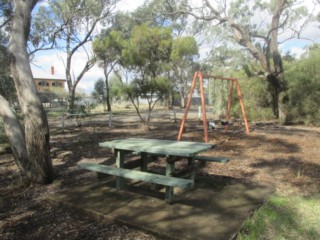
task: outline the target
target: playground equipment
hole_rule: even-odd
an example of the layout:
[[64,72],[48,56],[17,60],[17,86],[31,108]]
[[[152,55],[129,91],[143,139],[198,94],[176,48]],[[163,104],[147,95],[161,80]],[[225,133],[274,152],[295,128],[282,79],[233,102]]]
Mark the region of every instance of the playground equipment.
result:
[[[237,78],[232,78],[203,74],[199,72],[195,72],[190,90],[187,103],[184,114],[181,124],[180,129],[177,140],[180,141],[183,133],[188,113],[191,103],[192,97],[197,80],[199,78],[199,85],[201,97],[201,102],[204,132],[204,142],[208,142],[208,127],[206,114],[205,99],[203,79],[206,78],[215,80],[216,79],[230,81],[228,104],[227,108],[226,119],[225,123],[228,123],[230,117],[230,113],[232,101],[232,96],[234,84],[236,86],[242,112],[243,118],[245,124],[246,134],[250,133],[249,127],[245,111],[241,92],[239,83]],[[225,124],[225,132],[228,128],[228,124]]]

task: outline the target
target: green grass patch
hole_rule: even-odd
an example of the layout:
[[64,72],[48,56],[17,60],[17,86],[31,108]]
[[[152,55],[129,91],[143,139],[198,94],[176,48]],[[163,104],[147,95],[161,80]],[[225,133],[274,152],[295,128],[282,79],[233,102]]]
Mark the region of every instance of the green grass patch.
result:
[[282,197],[273,195],[267,201],[264,205],[253,214],[252,218],[245,222],[243,228],[238,237],[238,240],[274,239],[320,239],[320,195],[315,196],[310,198],[306,198],[299,196]]

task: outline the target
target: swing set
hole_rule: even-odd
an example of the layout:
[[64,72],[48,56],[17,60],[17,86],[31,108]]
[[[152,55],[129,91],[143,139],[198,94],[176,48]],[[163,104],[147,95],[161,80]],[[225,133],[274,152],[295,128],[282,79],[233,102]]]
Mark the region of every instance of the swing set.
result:
[[249,127],[245,111],[241,92],[239,83],[237,78],[230,78],[218,76],[203,74],[199,72],[195,72],[190,90],[187,103],[184,114],[181,124],[180,129],[177,140],[180,141],[182,137],[188,113],[191,103],[192,97],[197,80],[199,78],[199,85],[201,97],[201,104],[203,120],[204,134],[204,142],[208,142],[208,129],[206,113],[205,101],[204,86],[203,79],[224,80],[230,82],[229,89],[229,94],[226,118],[225,132],[227,131],[232,101],[232,96],[234,84],[236,86],[242,112],[243,118],[245,124],[246,134],[250,133]]

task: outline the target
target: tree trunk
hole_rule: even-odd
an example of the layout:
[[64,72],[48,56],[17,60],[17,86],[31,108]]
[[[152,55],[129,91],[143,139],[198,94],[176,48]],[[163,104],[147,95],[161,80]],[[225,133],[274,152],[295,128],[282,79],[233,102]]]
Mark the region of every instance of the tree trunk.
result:
[[75,90],[74,85],[72,86],[71,87],[69,94],[69,101],[68,112],[72,114],[73,114],[77,113],[75,99],[76,101]]
[[181,91],[180,89],[180,106],[181,108],[185,108],[186,107],[185,96],[183,88]]
[[287,121],[288,105],[289,101],[288,94],[286,91],[286,87],[283,80],[278,76],[276,76],[272,74],[271,74],[267,76],[267,78],[269,82],[269,92],[271,93],[272,99],[272,108],[274,116],[277,117],[282,124],[285,124]]
[[[30,29],[31,12],[38,0],[15,0],[15,9],[12,27],[9,42],[9,49],[11,56],[11,71],[14,81],[22,113],[24,126],[24,133],[19,125],[18,120],[13,118],[13,114],[6,110],[7,116],[6,121],[6,133],[8,134],[10,143],[14,152],[14,156],[18,166],[22,168],[24,172],[31,182],[44,184],[53,182],[53,169],[50,156],[49,131],[46,115],[37,93],[36,87],[33,81],[33,79],[26,47]],[[16,133],[14,129],[18,130]]]
[[286,0],[278,0],[277,5],[274,11],[271,24],[272,29],[270,33],[270,56],[272,57],[273,63],[272,76],[271,80],[275,90],[276,98],[277,112],[276,116],[280,119],[278,120],[283,124],[287,123],[287,117],[289,100],[287,92],[287,88],[285,80],[283,63],[282,62],[282,58],[281,54],[279,50],[278,39],[278,31],[280,24],[280,19],[281,15],[285,8],[286,4]]
[[[107,107],[107,111],[110,112],[112,111],[110,99],[110,92],[109,87],[110,86],[106,85],[107,86],[106,91],[106,99]],[[106,83],[107,85],[107,80]]]
[[283,91],[279,93],[278,100],[278,107],[279,119],[280,123],[285,124],[289,123],[288,122],[288,116],[289,100],[288,93],[285,91]]
[[107,111],[110,112],[112,111],[111,106],[110,100],[110,96],[109,81],[108,82],[109,78],[109,73],[111,73],[107,71],[107,65],[108,64],[104,63],[104,72],[105,78],[106,94],[106,99],[107,107]]
[[22,128],[17,117],[14,112],[13,112],[9,103],[4,97],[0,96],[0,103],[1,107],[0,110],[0,114],[3,120],[5,133],[9,141],[11,148],[13,152],[15,161],[21,171],[26,175],[29,180],[33,177],[30,173],[31,166],[28,157],[23,129]]
[[167,99],[166,103],[168,108],[168,110],[172,110],[173,108],[174,102],[173,93],[171,90],[167,96],[167,97],[166,101]]
[[178,73],[178,75],[180,79],[180,87],[179,91],[180,97],[180,108],[185,108],[186,106],[185,98],[185,94],[186,86],[187,86],[186,79],[182,76],[182,72],[181,67],[177,67]]

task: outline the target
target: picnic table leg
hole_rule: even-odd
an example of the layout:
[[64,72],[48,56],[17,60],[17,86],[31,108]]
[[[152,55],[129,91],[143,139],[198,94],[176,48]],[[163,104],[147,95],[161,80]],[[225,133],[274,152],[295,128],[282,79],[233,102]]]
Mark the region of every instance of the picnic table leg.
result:
[[148,156],[149,157],[147,153],[142,152],[141,155],[141,163],[140,170],[144,172],[147,172]]
[[[170,160],[168,156],[166,159],[166,176],[171,176],[172,174],[175,170],[175,162],[170,162]],[[170,203],[173,201],[174,187],[167,186],[166,189],[166,200],[169,204]]]
[[[124,168],[124,164],[125,152],[121,150],[115,150],[116,158],[116,166],[119,168]],[[116,189],[119,190],[123,189],[124,181],[123,177],[118,177],[117,175],[116,180]]]
[[[191,186],[191,190],[193,187],[194,189],[195,181],[196,170],[193,170],[190,174],[190,175],[189,179],[192,180],[193,180],[193,182]],[[194,158],[188,158],[188,166],[191,166],[195,164],[195,162]]]

